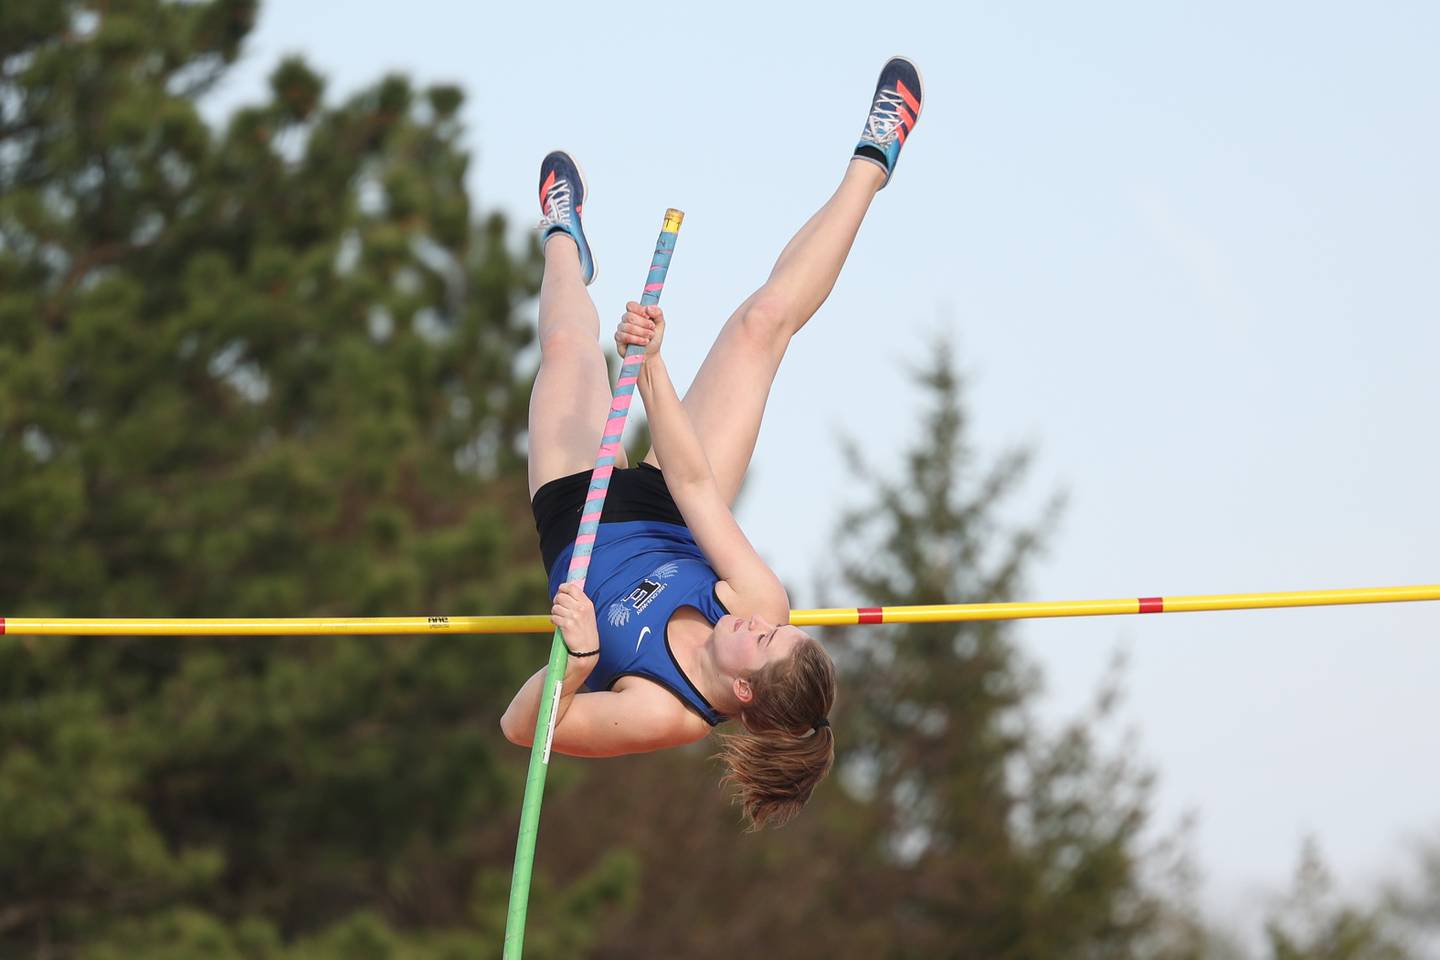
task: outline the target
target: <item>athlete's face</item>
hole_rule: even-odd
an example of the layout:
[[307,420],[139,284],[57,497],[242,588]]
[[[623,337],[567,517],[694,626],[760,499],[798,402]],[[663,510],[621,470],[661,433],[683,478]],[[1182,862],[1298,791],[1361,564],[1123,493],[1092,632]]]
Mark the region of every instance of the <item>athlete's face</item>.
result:
[[788,658],[806,637],[802,631],[790,625],[776,625],[758,616],[743,618],[727,614],[715,626],[716,659],[718,666],[733,677],[748,677],[771,663]]

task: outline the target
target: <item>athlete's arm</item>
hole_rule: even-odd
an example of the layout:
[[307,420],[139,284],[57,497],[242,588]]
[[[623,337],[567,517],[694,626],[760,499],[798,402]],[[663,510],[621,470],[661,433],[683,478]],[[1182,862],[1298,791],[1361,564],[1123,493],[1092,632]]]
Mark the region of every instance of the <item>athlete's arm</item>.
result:
[[702,445],[670,379],[659,349],[664,329],[663,314],[658,306],[644,306],[631,302],[617,331],[615,340],[622,353],[629,343],[644,343],[648,349],[637,382],[645,407],[655,452],[663,468],[666,484],[695,540],[718,575],[761,613],[782,622],[789,616],[789,601],[782,584],[756,551],[739,526],[717,484]]
[[[577,584],[567,583],[561,586],[555,598],[550,619],[561,631],[568,650],[581,653],[598,650],[599,643],[593,605]],[[542,668],[520,688],[502,717],[501,726],[506,737],[513,743],[529,745],[533,737],[538,717],[547,668]],[[579,657],[569,656],[561,684],[561,693],[555,721],[559,724],[573,704],[578,690],[593,670],[596,662],[596,656]]]
[[685,707],[668,691],[647,683],[636,683],[621,690],[584,692],[577,695],[557,727],[553,747],[559,753],[580,757],[608,757],[647,752],[690,743],[703,738],[710,730],[709,724]]
[[[708,733],[708,723],[681,705],[669,692],[647,684],[637,684],[618,691],[582,692],[578,690],[593,670],[597,658],[569,656],[562,682],[552,749],[564,754],[583,757],[604,757],[651,751],[696,741]],[[599,649],[599,641],[593,605],[576,583],[566,583],[557,592],[551,619],[561,630],[568,649],[581,653]],[[527,747],[532,744],[547,670],[543,668],[530,677],[515,696],[501,720],[502,731],[510,742]]]

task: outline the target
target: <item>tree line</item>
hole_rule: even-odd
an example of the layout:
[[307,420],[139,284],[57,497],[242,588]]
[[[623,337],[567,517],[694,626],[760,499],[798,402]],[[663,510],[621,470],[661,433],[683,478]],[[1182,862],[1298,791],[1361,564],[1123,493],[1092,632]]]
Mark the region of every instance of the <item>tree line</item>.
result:
[[[276,65],[266,98],[211,127],[196,106],[234,63],[257,16],[256,0],[9,0],[0,7],[0,613],[10,616],[288,616],[535,612],[547,602],[526,496],[524,448],[534,307],[541,263],[534,240],[470,203],[461,90],[388,75],[338,104],[301,58]],[[526,759],[497,730],[507,698],[545,656],[535,637],[1,638],[0,643],[0,957],[294,960],[433,960],[498,956]],[[1151,772],[1133,757],[1101,747],[1119,681],[1099,692],[1095,711],[1054,732],[1032,718],[1037,678],[1003,623],[897,626],[825,634],[843,670],[838,769],[800,820],[783,830],[747,836],[715,787],[712,745],[603,762],[560,761],[550,771],[526,944],[534,958],[765,955],[852,957],[1237,957],[1251,954],[1195,905],[1185,841],[1150,823]],[[957,364],[941,343],[926,362],[925,437],[892,476],[851,455],[864,484],[830,579],[849,601],[896,604],[1014,599],[1059,507],[1017,526],[1002,519],[1028,468],[1024,450],[987,458],[971,446]],[[1427,850],[1411,883],[1358,903],[1337,896],[1316,853],[1305,852],[1292,899],[1273,912],[1258,947],[1273,959],[1419,957],[1440,921],[1440,848]]]

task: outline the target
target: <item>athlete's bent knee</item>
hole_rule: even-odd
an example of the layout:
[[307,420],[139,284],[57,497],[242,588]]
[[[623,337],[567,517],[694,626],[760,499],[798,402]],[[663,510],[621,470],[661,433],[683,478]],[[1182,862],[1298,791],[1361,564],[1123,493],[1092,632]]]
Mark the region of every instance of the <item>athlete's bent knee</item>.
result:
[[765,344],[782,345],[788,341],[798,327],[795,311],[780,299],[759,294],[744,307],[739,319],[740,328],[748,337]]
[[544,332],[539,339],[542,356],[547,357],[567,355],[573,354],[583,356],[591,355],[600,350],[596,336],[586,331],[564,326]]

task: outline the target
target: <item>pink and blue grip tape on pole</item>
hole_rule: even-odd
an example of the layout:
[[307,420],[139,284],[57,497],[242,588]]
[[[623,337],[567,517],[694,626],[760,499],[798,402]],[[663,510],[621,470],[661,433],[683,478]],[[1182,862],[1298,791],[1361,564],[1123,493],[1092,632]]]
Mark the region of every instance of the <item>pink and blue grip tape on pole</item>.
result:
[[[629,344],[622,362],[596,463],[592,472],[566,580],[584,584],[608,490],[620,449],[621,440],[645,351],[643,345]],[[659,301],[683,216],[681,211],[669,209],[659,236],[641,300],[641,305],[655,305]]]

